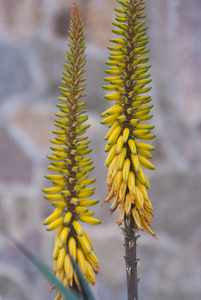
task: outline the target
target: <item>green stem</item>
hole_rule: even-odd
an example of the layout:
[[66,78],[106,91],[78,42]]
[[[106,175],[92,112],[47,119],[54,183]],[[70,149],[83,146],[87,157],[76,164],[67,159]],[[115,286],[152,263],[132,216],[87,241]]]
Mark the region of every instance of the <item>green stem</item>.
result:
[[126,266],[127,286],[128,300],[138,300],[138,289],[137,270],[137,263],[136,250],[137,246],[136,242],[137,238],[135,235],[135,223],[133,218],[131,214],[129,225],[127,222],[127,220],[125,220],[125,256]]

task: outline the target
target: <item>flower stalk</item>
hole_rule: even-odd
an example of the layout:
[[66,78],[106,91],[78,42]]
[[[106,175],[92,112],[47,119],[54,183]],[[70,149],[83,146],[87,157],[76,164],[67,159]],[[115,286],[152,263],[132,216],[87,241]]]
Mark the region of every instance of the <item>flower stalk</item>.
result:
[[118,37],[109,40],[115,45],[108,47],[110,51],[109,61],[106,62],[110,69],[105,72],[110,76],[104,78],[107,84],[102,87],[110,93],[105,96],[106,100],[115,102],[116,103],[112,106],[101,115],[104,119],[101,123],[108,126],[109,130],[105,137],[107,144],[105,150],[108,154],[105,165],[108,169],[107,181],[108,193],[104,203],[110,202],[113,198],[113,202],[110,208],[111,213],[119,208],[119,218],[118,225],[125,224],[124,232],[125,238],[125,255],[127,275],[128,295],[128,300],[138,300],[137,285],[137,271],[136,248],[137,230],[145,230],[154,237],[157,235],[150,229],[153,208],[146,191],[150,189],[150,185],[143,168],[154,170],[154,165],[149,161],[152,157],[150,152],[154,150],[154,147],[144,142],[155,137],[150,131],[155,127],[145,122],[153,117],[149,112],[154,105],[150,105],[151,97],[145,94],[152,89],[149,85],[151,81],[150,74],[147,73],[150,67],[147,63],[150,57],[145,56],[150,50],[145,48],[148,41],[146,35],[145,16],[143,12],[145,7],[145,1],[141,0],[116,0],[123,6],[119,9],[115,9],[116,13],[116,21],[112,23],[116,28],[112,30]]
[[[94,169],[92,160],[86,156],[90,153],[88,137],[84,135],[90,125],[84,125],[88,118],[87,112],[84,108],[86,101],[81,100],[84,96],[85,82],[85,71],[84,67],[86,61],[84,35],[84,27],[77,4],[73,2],[69,32],[70,34],[66,59],[62,80],[63,86],[59,87],[61,95],[58,99],[62,102],[56,106],[60,109],[60,112],[55,114],[57,118],[54,125],[58,128],[52,132],[57,136],[50,142],[54,145],[50,149],[54,152],[47,157],[51,160],[51,164],[47,169],[57,173],[48,175],[45,177],[52,182],[53,186],[43,190],[46,200],[50,201],[55,210],[44,222],[47,231],[57,230],[55,240],[55,245],[53,253],[53,269],[56,276],[67,287],[72,286],[79,291],[80,287],[78,279],[69,255],[75,260],[86,279],[90,284],[95,285],[95,273],[99,273],[98,260],[94,254],[91,242],[87,234],[80,225],[80,221],[94,225],[101,224],[100,220],[93,217],[94,213],[87,208],[100,202],[97,200],[88,200],[94,193],[95,187],[88,187],[96,181],[95,179],[88,179],[89,175],[88,173]],[[63,296],[59,293],[56,299],[60,300]]]

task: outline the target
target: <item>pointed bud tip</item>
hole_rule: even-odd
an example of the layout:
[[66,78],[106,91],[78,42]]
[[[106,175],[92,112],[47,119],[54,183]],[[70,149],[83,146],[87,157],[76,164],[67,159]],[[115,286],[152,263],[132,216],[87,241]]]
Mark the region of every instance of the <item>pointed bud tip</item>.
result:
[[71,18],[74,20],[79,20],[80,18],[80,14],[78,6],[76,2],[74,1],[73,1],[71,14]]

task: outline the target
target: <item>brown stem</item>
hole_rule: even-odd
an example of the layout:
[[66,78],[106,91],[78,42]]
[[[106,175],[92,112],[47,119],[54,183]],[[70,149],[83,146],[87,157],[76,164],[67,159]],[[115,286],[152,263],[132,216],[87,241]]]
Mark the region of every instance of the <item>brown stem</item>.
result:
[[130,221],[126,220],[125,221],[125,258],[126,266],[127,286],[128,300],[138,300],[138,289],[137,270],[137,264],[136,249],[137,247],[136,242],[137,238],[135,235],[135,223],[133,218],[131,214]]

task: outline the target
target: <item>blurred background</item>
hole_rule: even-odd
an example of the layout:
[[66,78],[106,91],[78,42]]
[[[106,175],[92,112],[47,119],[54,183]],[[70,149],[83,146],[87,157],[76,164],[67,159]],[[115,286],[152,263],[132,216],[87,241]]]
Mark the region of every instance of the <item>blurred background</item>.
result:
[[[139,241],[138,256],[141,260],[137,274],[142,277],[139,289],[140,299],[147,300],[201,300],[201,142],[201,0],[149,0],[147,4],[147,17],[152,78],[153,118],[150,123],[155,125],[154,133],[158,136],[152,143],[156,148],[153,159],[157,171],[147,172],[151,185],[150,198],[153,204],[155,217],[152,228],[157,234],[157,240],[144,232]],[[67,44],[68,29],[72,0],[0,0],[0,99],[1,103],[0,116],[0,228],[2,233],[6,228],[39,257],[52,267],[52,255],[55,233],[47,233],[42,223],[52,210],[50,203],[46,202],[41,191],[48,183],[43,176],[49,172],[46,168],[52,134],[54,118],[61,77]],[[105,181],[107,176],[104,164],[106,156],[104,152],[105,145],[104,136],[107,130],[106,126],[100,125],[100,113],[110,105],[103,99],[104,93],[102,88],[105,66],[104,61],[108,59],[108,38],[112,37],[111,22],[115,17],[113,8],[118,6],[115,0],[78,0],[78,4],[85,23],[85,29],[87,49],[87,93],[89,121],[92,125],[88,131],[93,149],[92,155],[96,168],[92,176],[97,178],[95,198],[101,199],[94,215],[103,221],[99,227],[85,226],[94,246],[94,250],[100,261],[101,272],[97,277],[97,284],[94,290],[97,300],[121,300],[126,299],[124,260],[120,255],[124,253],[122,234],[116,223],[117,214],[109,215],[109,205],[100,206],[106,195]],[[0,294],[2,300],[31,300],[54,299],[55,295],[50,286],[29,262],[4,236],[0,235]]]

